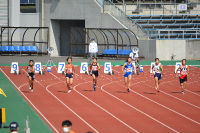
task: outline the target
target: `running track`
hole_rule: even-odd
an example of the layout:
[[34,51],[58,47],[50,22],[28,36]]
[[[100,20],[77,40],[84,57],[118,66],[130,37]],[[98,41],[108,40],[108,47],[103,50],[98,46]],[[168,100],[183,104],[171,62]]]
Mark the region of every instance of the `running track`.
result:
[[[144,66],[144,73],[140,73],[140,75],[135,75],[132,77],[131,92],[127,93],[127,88],[124,84],[123,77],[120,66],[113,68],[115,75],[111,75],[103,74],[103,66],[101,68],[97,86],[97,91],[94,93],[92,86],[92,77],[90,76],[79,73],[80,67],[76,67],[77,74],[74,80],[72,92],[68,94],[64,75],[58,73],[54,70],[50,73],[45,72],[45,75],[40,75],[36,74],[36,79],[34,85],[34,92],[30,92],[26,74],[16,75],[10,73],[10,67],[1,67],[2,71],[13,84],[18,91],[49,126],[54,132],[62,132],[62,128],[61,125],[62,121],[68,119],[72,121],[73,125],[73,130],[78,133],[94,132],[100,132],[104,133],[113,132],[117,133],[121,132],[125,133],[140,132],[144,133],[148,132],[160,132],[164,133],[175,132],[190,132],[194,133],[200,131],[200,82],[200,68],[192,67],[190,65],[190,74],[188,77],[188,82],[184,96],[181,92],[178,78],[175,78],[174,70],[174,66],[164,66],[164,73],[160,87],[161,92],[157,93],[154,86],[154,79],[149,73],[150,66]],[[20,67],[22,72],[25,67]]]

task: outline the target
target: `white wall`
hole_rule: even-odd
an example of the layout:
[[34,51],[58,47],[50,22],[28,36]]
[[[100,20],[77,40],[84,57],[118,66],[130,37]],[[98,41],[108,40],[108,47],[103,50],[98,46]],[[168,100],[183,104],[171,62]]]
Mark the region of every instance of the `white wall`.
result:
[[39,13],[20,13],[20,26],[23,27],[39,27]]
[[9,12],[10,10],[9,15],[10,13],[9,20],[9,26],[12,27],[20,27],[20,0],[9,0]]
[[184,40],[156,40],[156,57],[160,59],[161,60],[171,60],[171,58],[172,54],[176,55],[175,58],[175,60],[181,60],[185,58],[186,58],[186,41]]
[[53,52],[52,56],[59,56],[60,54],[60,21],[58,20],[51,20],[50,23],[49,31],[50,33],[50,37],[49,35],[50,39],[50,46],[54,48],[54,54]]

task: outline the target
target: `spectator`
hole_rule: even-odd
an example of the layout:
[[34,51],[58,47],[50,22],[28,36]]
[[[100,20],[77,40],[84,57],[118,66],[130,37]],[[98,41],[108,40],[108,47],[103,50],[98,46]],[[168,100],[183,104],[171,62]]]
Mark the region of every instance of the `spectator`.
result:
[[89,45],[90,61],[91,64],[92,62],[93,55],[95,58],[96,58],[98,50],[98,48],[97,43],[96,43],[94,38],[92,38],[91,43]]
[[10,129],[11,133],[18,133],[19,127],[18,123],[16,122],[11,122],[10,125]]
[[137,52],[132,51],[129,56],[130,57],[132,58],[132,62],[138,63],[136,64],[137,66],[138,69],[139,67],[139,57]]
[[71,121],[67,120],[66,120],[64,121],[63,121],[62,125],[64,133],[75,133],[75,132],[71,130],[72,126],[72,125]]

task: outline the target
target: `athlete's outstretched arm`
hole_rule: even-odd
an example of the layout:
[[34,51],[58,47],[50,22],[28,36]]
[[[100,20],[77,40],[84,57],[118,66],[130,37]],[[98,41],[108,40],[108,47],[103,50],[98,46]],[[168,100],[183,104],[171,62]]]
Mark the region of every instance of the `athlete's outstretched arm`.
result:
[[28,65],[27,68],[24,70],[23,75],[28,69]]
[[127,63],[124,63],[123,67],[122,65],[122,72],[125,73],[124,71],[124,67],[128,64]]
[[181,65],[176,71],[176,77],[178,77],[178,70],[182,69],[181,68]]
[[100,70],[99,62],[98,64],[97,62],[98,70]]

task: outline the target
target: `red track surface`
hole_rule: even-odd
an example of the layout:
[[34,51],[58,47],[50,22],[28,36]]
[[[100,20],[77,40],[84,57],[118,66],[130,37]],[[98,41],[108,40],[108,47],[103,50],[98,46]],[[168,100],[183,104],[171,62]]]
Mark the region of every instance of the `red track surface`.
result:
[[[149,132],[160,132],[164,133],[175,132],[181,132],[192,133],[200,131],[200,82],[200,69],[195,67],[190,67],[190,74],[188,77],[188,82],[184,96],[181,92],[178,78],[175,78],[174,70],[174,66],[164,66],[164,74],[160,86],[161,92],[157,93],[154,86],[154,80],[152,76],[150,78],[149,69],[149,65],[143,68],[145,72],[132,77],[132,81],[131,92],[126,93],[127,88],[124,84],[123,80],[123,76],[121,72],[121,67],[112,67],[116,75],[111,75],[103,74],[103,66],[101,69],[96,92],[93,91],[92,84],[92,77],[82,74],[78,74],[74,80],[72,92],[68,94],[64,75],[58,73],[54,70],[50,73],[45,72],[45,75],[40,75],[36,74],[36,80],[34,84],[34,92],[30,92],[26,74],[16,75],[10,73],[10,67],[1,67],[3,71],[17,87],[16,88],[25,99],[27,98],[31,101],[27,101],[35,110],[54,132],[62,132],[62,128],[61,125],[62,121],[68,119],[72,121],[73,125],[73,130],[78,133],[93,132],[114,133]],[[80,71],[80,67],[76,67],[76,71]],[[20,70],[24,69],[26,67],[20,67]],[[41,112],[38,113],[37,108]]]

